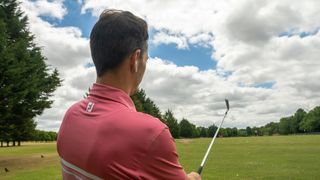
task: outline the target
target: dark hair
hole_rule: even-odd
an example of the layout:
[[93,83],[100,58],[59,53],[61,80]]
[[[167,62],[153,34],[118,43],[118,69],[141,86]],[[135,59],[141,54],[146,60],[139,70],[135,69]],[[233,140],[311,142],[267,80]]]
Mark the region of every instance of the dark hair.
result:
[[94,26],[91,32],[90,37],[90,41],[91,55],[96,68],[97,74],[99,76],[103,75],[107,71],[115,68],[123,62],[123,60],[137,49],[141,49],[142,54],[147,50],[148,30],[147,23],[142,19],[134,15],[130,12],[126,11],[114,10],[105,10],[100,16],[98,22]]

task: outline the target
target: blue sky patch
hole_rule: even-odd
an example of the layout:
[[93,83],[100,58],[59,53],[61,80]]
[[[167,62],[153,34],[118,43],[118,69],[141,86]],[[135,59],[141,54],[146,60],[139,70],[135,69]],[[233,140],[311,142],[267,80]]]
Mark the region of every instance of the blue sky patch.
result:
[[81,4],[74,0],[70,1],[64,1],[64,5],[67,9],[67,13],[63,18],[62,20],[46,16],[40,16],[43,20],[47,21],[57,27],[59,27],[74,26],[80,28],[82,32],[82,36],[88,38],[90,35],[91,30],[93,26],[97,20],[97,17],[93,16],[90,12],[86,12],[85,14],[81,14]]
[[253,86],[253,87],[258,88],[272,89],[272,88],[275,83],[274,81],[272,82],[268,82],[258,83],[254,85]]
[[172,44],[161,44],[156,46],[151,44],[149,46],[149,53],[150,57],[156,57],[174,62],[176,65],[181,66],[196,66],[201,70],[215,69],[217,62],[212,59],[211,58],[212,48],[206,48],[189,44],[189,49],[177,49],[176,44],[170,43]]
[[296,32],[293,30],[288,31],[279,33],[279,35],[277,36],[281,37],[285,36],[290,37],[298,35],[301,39],[302,38],[315,35],[319,32],[320,28],[316,28],[316,29],[312,31],[308,31]]
[[84,65],[85,68],[89,68],[94,67],[94,63],[90,62]]
[[218,72],[219,75],[226,78],[232,75],[233,71],[225,71],[221,72],[222,71]]

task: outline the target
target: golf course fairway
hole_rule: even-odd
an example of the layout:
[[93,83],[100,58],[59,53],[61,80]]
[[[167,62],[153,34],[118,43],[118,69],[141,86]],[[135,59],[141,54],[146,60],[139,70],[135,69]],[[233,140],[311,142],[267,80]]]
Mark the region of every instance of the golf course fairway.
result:
[[[222,138],[218,138],[213,146],[202,172],[202,177],[204,180],[209,179],[288,179],[320,179],[320,135],[300,135],[298,136],[274,136],[252,137]],[[28,142],[22,143],[22,147],[6,147],[0,148],[0,179],[6,180],[17,179],[61,179],[59,158],[56,152],[56,143],[34,143]],[[180,161],[186,172],[196,171],[198,168],[211,140],[210,138],[199,138],[195,139],[175,139]],[[6,167],[10,172],[4,172]]]

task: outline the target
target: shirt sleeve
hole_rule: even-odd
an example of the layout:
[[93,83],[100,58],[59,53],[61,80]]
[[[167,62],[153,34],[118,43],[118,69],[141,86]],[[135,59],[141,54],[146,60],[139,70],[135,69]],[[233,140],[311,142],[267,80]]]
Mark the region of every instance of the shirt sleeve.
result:
[[142,161],[142,179],[163,179],[163,180],[167,179],[184,180],[188,178],[185,172],[179,162],[174,141],[168,129],[166,127],[152,143],[149,148],[148,152]]

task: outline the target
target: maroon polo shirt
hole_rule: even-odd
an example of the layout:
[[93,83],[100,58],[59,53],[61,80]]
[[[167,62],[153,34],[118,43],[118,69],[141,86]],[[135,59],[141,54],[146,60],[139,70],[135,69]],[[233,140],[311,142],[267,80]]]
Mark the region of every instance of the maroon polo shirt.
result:
[[126,93],[119,89],[109,86],[95,83],[92,88],[88,97],[70,107],[66,113],[59,131],[57,146],[62,166],[62,174],[64,179],[151,179],[187,179],[186,174],[179,162],[174,141],[167,126],[158,119],[143,113],[137,112],[131,99]]

